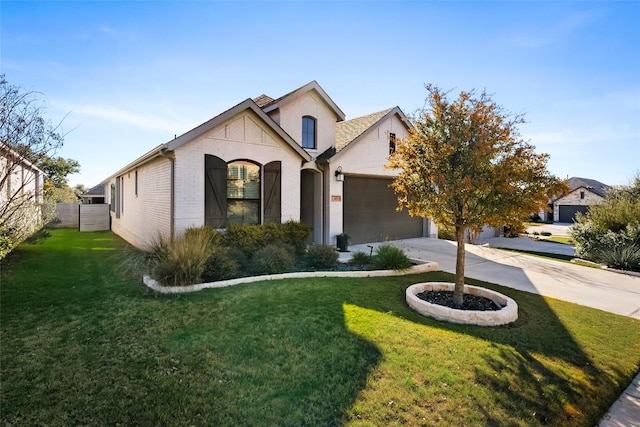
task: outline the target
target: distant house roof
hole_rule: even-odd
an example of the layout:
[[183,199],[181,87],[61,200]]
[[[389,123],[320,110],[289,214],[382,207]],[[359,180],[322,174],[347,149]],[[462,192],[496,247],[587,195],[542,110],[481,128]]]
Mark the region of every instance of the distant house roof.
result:
[[596,194],[602,197],[606,197],[606,193],[611,189],[611,187],[596,180],[592,179],[583,178],[575,177],[570,177],[567,181],[571,192],[581,187],[591,191]]
[[318,160],[327,160],[361,138],[369,130],[393,115],[397,115],[408,130],[410,127],[409,122],[404,114],[399,107],[394,107],[345,121],[336,123],[336,141],[335,146],[330,148],[318,156]]
[[315,80],[276,99],[273,99],[264,94],[254,99],[254,102],[267,113],[277,109],[281,106],[312,90],[319,94],[323,101],[335,114],[340,121],[345,120],[345,115],[344,113]]
[[83,197],[102,197],[105,195],[104,186],[103,184],[98,184],[85,192],[80,196]]

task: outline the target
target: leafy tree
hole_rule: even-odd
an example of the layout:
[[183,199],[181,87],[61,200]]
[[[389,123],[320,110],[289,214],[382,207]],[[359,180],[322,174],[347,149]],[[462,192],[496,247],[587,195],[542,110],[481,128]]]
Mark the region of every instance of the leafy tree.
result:
[[40,167],[44,161],[52,156],[63,144],[64,136],[60,129],[60,124],[53,125],[45,119],[46,107],[41,94],[31,91],[25,91],[20,87],[9,84],[4,75],[0,75],[0,259],[13,247],[28,235],[42,221],[38,213],[43,200],[44,185],[38,184],[41,177],[34,167]]
[[465,250],[464,241],[466,229],[479,230],[484,224],[498,227],[514,223],[545,206],[549,197],[566,190],[566,184],[549,173],[546,168],[548,154],[536,154],[533,146],[521,138],[517,126],[525,122],[522,115],[508,113],[498,106],[487,93],[461,92],[456,100],[448,100],[448,94],[436,86],[426,85],[428,96],[424,107],[415,114],[412,120],[414,125],[405,139],[398,142],[396,150],[390,157],[389,167],[399,169],[399,174],[392,185],[398,196],[398,209],[406,208],[411,215],[434,219],[437,224],[455,228],[457,251],[454,304],[458,308],[463,303]]
[[48,180],[50,180],[55,187],[61,188],[68,185],[68,175],[80,172],[80,164],[78,161],[71,159],[65,159],[62,157],[51,157],[45,156],[39,164],[40,168],[46,173]]

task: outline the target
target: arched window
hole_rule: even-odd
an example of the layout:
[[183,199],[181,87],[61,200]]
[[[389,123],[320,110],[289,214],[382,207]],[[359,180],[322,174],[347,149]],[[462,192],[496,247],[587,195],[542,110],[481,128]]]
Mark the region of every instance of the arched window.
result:
[[302,119],[302,147],[308,149],[316,149],[316,119],[310,116],[304,116]]
[[227,164],[227,218],[229,223],[260,224],[260,195],[261,191],[260,174],[260,166],[248,161],[242,160],[232,162]]

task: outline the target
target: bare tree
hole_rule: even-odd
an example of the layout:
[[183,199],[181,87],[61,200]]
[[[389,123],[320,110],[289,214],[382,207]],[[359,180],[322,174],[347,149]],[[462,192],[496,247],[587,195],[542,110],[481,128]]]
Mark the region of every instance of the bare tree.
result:
[[42,224],[42,206],[45,187],[45,177],[38,165],[51,156],[63,145],[64,135],[61,131],[61,122],[54,126],[45,118],[46,106],[43,95],[37,92],[24,90],[20,87],[9,84],[4,75],[0,75],[0,258],[2,258],[16,245]]

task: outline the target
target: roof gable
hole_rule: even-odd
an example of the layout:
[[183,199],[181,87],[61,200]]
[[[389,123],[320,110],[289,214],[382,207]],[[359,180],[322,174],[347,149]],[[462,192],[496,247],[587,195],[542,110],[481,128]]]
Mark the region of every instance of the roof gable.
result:
[[245,110],[251,110],[270,128],[279,136],[295,151],[307,162],[311,159],[310,155],[299,145],[251,99],[247,99],[226,111],[193,129],[165,144],[164,145],[167,150],[174,150],[189,142],[230,119]]
[[395,107],[380,111],[346,121],[336,123],[336,140],[335,145],[317,157],[321,160],[330,158],[365,137],[367,133],[392,116],[396,115],[407,129],[410,129],[409,121],[399,107]]
[[[273,111],[305,94],[310,91],[314,91],[319,95],[322,100],[333,112],[340,121],[345,120],[345,114],[335,103],[315,80],[274,100],[267,102],[270,97],[262,95],[255,99],[257,104],[267,113]],[[261,106],[257,101],[266,102]]]
[[311,156],[299,145],[251,99],[247,99],[215,117],[168,142],[158,146],[132,162],[105,180],[105,182],[155,158],[159,156],[163,156],[168,151],[172,151],[179,148],[184,145],[230,119],[240,113],[247,110],[252,111],[292,149],[305,161],[311,161]]
[[606,193],[611,189],[611,187],[596,180],[586,178],[572,177],[567,180],[567,185],[568,183],[571,192],[581,187],[591,191],[596,194],[602,197],[606,197]]

